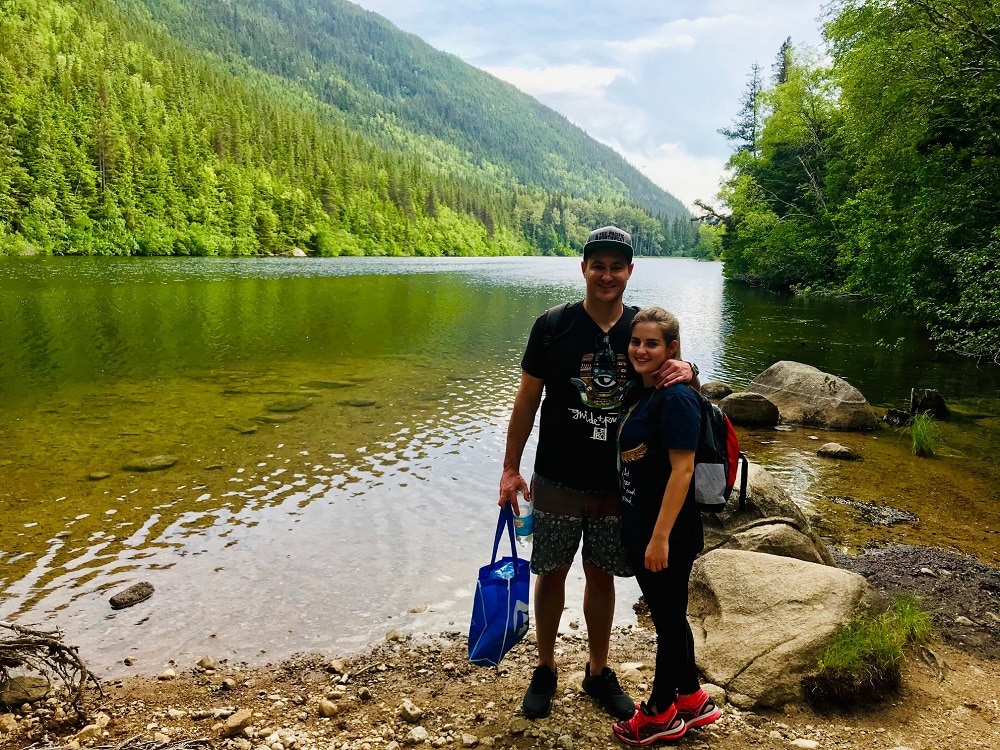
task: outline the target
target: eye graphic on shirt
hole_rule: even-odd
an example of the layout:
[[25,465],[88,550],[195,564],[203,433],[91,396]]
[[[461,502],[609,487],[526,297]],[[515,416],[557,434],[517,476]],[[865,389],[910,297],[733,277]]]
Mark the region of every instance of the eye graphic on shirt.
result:
[[603,333],[598,335],[595,342],[596,350],[593,354],[586,354],[581,361],[579,378],[574,378],[570,381],[578,388],[583,404],[592,408],[612,409],[620,406],[632,385],[629,378],[627,357],[615,353],[611,346],[609,334]]

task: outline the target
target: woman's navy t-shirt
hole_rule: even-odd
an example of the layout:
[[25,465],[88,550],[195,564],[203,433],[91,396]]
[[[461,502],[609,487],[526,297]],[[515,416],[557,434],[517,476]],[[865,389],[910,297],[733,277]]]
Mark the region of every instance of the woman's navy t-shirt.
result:
[[[675,385],[662,390],[646,389],[636,404],[626,415],[619,431],[619,475],[622,499],[622,535],[627,549],[644,549],[651,537],[662,503],[663,496],[671,471],[668,450],[696,450],[700,435],[701,406],[697,395],[688,385]],[[704,539],[700,513],[695,504],[689,487],[687,498],[673,526],[669,540],[669,560],[692,559],[703,549]]]

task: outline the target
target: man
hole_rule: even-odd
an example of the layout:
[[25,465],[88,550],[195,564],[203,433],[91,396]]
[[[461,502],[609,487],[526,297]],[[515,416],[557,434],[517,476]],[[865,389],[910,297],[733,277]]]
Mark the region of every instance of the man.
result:
[[[591,231],[584,249],[581,267],[586,287],[585,298],[555,313],[555,309],[535,320],[521,364],[522,373],[507,431],[505,456],[499,490],[499,506],[512,502],[516,512],[518,491],[534,502],[534,535],[531,568],[536,575],[534,606],[538,662],[521,708],[528,719],[547,717],[558,680],[554,648],[565,597],[565,581],[582,536],[585,583],[583,607],[588,630],[589,657],[582,688],[615,717],[627,720],[635,711],[635,702],[621,689],[616,675],[607,663],[615,603],[614,576],[633,575],[621,544],[616,449],[617,416],[629,389],[638,386],[626,353],[634,309],[624,306],[623,295],[634,266],[631,235],[612,225]],[[520,461],[540,405],[541,415],[539,438],[531,486],[520,473]],[[690,363],[671,359],[660,372],[660,385],[691,381],[697,372]]]

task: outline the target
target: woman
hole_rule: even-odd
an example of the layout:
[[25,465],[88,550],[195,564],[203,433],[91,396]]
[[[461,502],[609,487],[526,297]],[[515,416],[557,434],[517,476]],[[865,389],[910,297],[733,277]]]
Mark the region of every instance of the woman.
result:
[[689,493],[700,429],[700,397],[685,384],[656,390],[654,373],[668,358],[679,357],[679,323],[673,315],[659,307],[641,309],[632,321],[628,355],[644,386],[638,401],[628,411],[619,426],[619,468],[622,496],[622,539],[658,634],[655,675],[649,700],[639,705],[632,718],[613,724],[613,733],[625,744],[641,746],[682,737],[688,729],[717,721],[722,712],[699,685],[692,636],[687,620],[688,583],[694,560],[704,545],[701,517]]

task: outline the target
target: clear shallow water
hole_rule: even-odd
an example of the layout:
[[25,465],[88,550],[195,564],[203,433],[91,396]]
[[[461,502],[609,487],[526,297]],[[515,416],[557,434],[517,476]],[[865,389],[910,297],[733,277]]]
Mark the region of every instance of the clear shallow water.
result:
[[[0,618],[61,628],[96,668],[121,674],[125,655],[138,659],[134,669],[151,672],[169,659],[196,659],[204,653],[257,662],[308,649],[342,653],[359,649],[394,628],[414,632],[465,631],[476,569],[487,561],[496,515],[495,499],[505,428],[527,329],[544,308],[583,293],[579,262],[572,259],[42,259],[2,259],[0,273]],[[797,359],[850,379],[876,405],[904,405],[911,387],[936,387],[971,415],[994,414],[968,422],[996,443],[997,370],[936,358],[907,321],[875,324],[862,318],[860,305],[834,300],[793,301],[724,284],[719,264],[639,258],[627,298],[631,304],[660,304],[679,314],[686,357],[700,363],[703,380],[720,379],[741,386],[777,359]],[[838,481],[815,456],[807,436],[746,435],[747,449],[809,505]],[[132,609],[112,611],[106,601],[113,593],[141,579],[155,584],[154,598]],[[154,454],[174,454],[179,462],[167,471],[139,475],[121,468],[133,459]],[[638,591],[630,581],[619,585],[619,621],[628,622]],[[573,571],[566,621],[580,618],[581,573]],[[995,476],[985,469],[971,480],[988,501]],[[306,404],[299,412],[273,411],[291,399]],[[948,543],[979,533],[946,528]],[[934,481],[969,486],[968,477],[944,475]],[[899,452],[899,440],[888,434],[879,446]]]

